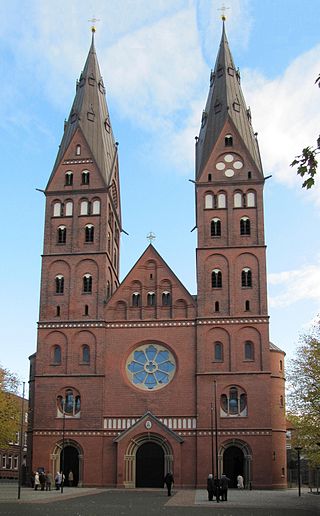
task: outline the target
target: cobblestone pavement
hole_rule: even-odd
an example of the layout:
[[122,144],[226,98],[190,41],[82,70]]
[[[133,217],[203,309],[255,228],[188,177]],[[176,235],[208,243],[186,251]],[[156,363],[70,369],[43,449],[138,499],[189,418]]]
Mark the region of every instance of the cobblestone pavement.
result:
[[167,498],[165,490],[136,490],[77,488],[65,488],[63,493],[56,491],[46,492],[36,491],[22,487],[20,500],[17,500],[17,486],[7,485],[0,484],[0,516],[136,516],[206,516],[210,514],[218,516],[313,516],[320,515],[320,497],[303,489],[300,499],[296,489],[290,489],[282,491],[246,491],[228,490],[228,502],[208,502],[206,490],[173,490],[173,497]]

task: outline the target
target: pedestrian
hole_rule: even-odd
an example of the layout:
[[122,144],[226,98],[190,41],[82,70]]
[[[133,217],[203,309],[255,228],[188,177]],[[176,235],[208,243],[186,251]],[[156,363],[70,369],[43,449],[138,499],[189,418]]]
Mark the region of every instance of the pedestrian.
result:
[[41,491],[44,491],[45,487],[45,473],[42,469],[42,472],[41,470],[39,474],[39,478],[41,489]]
[[215,495],[217,503],[221,502],[220,501],[220,483],[218,477],[215,477],[213,483],[214,497]]
[[61,486],[62,478],[62,476],[60,472],[58,471],[56,474],[55,478],[55,482],[56,490],[59,490]]
[[171,490],[172,486],[174,483],[174,478],[172,472],[168,472],[165,477],[164,480],[164,484],[166,485],[168,493],[168,496],[171,496]]
[[69,487],[72,487],[73,486],[74,478],[73,471],[72,473],[71,469],[68,475],[68,483]]
[[211,501],[213,500],[214,491],[213,476],[211,473],[208,475],[207,482],[208,500]]
[[227,501],[228,486],[230,481],[230,479],[224,474],[222,474],[220,481],[221,500],[222,501]]
[[35,473],[33,470],[30,477],[31,487],[33,489],[35,485]]
[[244,489],[244,480],[242,475],[240,473],[237,477],[237,488],[240,489]]
[[50,472],[47,472],[46,477],[46,481],[45,483],[46,487],[46,491],[51,491],[52,480],[52,476]]
[[40,487],[39,473],[37,472],[35,472],[34,481],[34,489],[37,490],[38,490],[39,485]]

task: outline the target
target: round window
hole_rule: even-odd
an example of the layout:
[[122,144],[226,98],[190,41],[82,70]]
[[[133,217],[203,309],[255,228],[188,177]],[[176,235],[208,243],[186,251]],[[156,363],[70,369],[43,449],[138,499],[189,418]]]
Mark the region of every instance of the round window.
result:
[[171,352],[162,345],[154,344],[141,345],[133,351],[129,356],[126,363],[126,372],[129,379],[135,386],[143,390],[158,390],[169,384],[173,377],[176,369],[176,365],[175,360]]

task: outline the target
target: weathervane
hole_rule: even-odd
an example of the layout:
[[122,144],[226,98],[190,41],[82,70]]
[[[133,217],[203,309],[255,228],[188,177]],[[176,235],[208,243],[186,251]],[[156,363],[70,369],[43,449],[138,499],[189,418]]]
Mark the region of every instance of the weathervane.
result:
[[149,241],[151,245],[154,239],[155,241],[156,236],[151,230],[146,237]]
[[225,7],[224,3],[223,3],[221,8],[217,9],[217,10],[222,12],[221,17],[221,18],[224,22],[226,19],[225,11],[231,8],[227,7]]
[[99,19],[98,19],[93,16],[92,19],[87,20],[90,22],[91,22],[92,26],[91,27],[91,31],[94,33],[96,30],[95,24],[101,20]]

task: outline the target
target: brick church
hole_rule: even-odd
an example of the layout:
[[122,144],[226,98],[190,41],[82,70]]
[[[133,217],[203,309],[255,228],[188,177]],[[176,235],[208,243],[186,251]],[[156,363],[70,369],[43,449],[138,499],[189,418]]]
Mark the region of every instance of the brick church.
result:
[[284,352],[269,341],[263,201],[264,177],[257,140],[241,88],[239,70],[235,67],[228,43],[223,22],[222,35],[215,66],[210,76],[209,93],[196,143],[195,183],[197,244],[196,253],[197,295],[190,294],[151,243],[121,282],[119,278],[120,237],[122,231],[118,155],[94,43],[94,31],[88,56],[78,82],[74,100],[50,178],[45,190],[46,203],[37,350],[30,358],[29,472],[40,467],[52,472],[63,470],[67,479],[71,470],[77,486],[162,487],[164,475],[171,469],[177,487],[204,486],[208,473],[227,474],[233,487],[240,472],[248,488],[286,488],[286,433],[284,399]]

